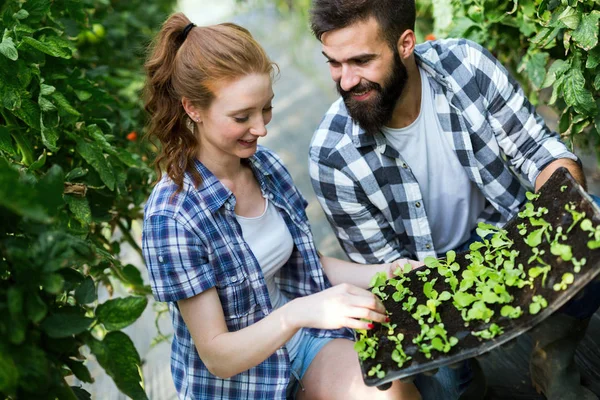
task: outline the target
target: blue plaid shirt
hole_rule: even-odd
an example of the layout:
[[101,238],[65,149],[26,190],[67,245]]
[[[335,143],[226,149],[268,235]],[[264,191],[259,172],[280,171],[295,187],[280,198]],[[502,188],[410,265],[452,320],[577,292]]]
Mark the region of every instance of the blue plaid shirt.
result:
[[[181,399],[284,399],[290,376],[290,359],[285,345],[259,365],[228,379],[222,379],[211,374],[198,355],[190,334],[179,311],[176,302],[199,294],[215,286],[221,302],[229,331],[240,330],[262,319],[273,310],[261,268],[245,240],[234,213],[235,197],[213,174],[198,161],[195,165],[203,179],[199,189],[195,188],[190,175],[186,174],[182,191],[178,193],[176,185],[166,176],[156,185],[146,205],[143,229],[143,253],[149,272],[153,294],[158,301],[168,302],[174,328],[174,337],[172,345],[171,369],[177,391]],[[291,257],[281,270],[276,280],[283,293],[290,299],[315,293],[330,286],[321,267],[305,211],[307,203],[293,183],[290,175],[278,157],[270,151],[259,146],[258,151],[249,161],[262,192],[280,212],[293,238],[295,246]],[[308,334],[321,337],[352,337],[348,331],[332,331],[307,329]]]
[[[500,63],[484,48],[467,40],[452,39],[428,42],[416,46],[414,54],[418,66],[424,70],[434,93],[434,101],[441,128],[450,137],[455,152],[468,177],[483,193],[488,203],[477,220],[497,225],[505,224],[518,210],[525,198],[526,186],[532,187],[540,171],[551,162],[560,158],[578,159],[560,141],[558,135],[548,129],[517,83]],[[406,160],[389,143],[383,134],[368,135],[349,116],[343,101],[339,99],[329,109],[312,139],[309,158],[311,180],[318,199],[344,250],[353,261],[364,263],[390,262],[402,257],[422,260],[428,256],[436,256],[424,201],[419,185]]]

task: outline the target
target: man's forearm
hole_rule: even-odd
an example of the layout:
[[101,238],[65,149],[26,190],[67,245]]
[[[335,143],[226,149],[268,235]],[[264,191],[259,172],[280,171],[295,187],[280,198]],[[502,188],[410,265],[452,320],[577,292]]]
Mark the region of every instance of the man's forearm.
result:
[[536,180],[535,185],[535,191],[537,192],[542,185],[546,182],[555,170],[561,167],[567,168],[571,174],[580,185],[587,191],[587,187],[585,177],[581,168],[578,163],[570,159],[563,159],[565,158],[556,160],[549,164],[541,171]]

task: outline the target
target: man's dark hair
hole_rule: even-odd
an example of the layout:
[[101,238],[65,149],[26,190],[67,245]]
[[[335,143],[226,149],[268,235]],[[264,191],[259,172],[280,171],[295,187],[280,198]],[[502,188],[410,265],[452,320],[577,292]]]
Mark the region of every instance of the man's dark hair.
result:
[[323,34],[329,31],[346,27],[356,22],[366,20],[373,15],[379,25],[383,37],[392,49],[396,48],[398,39],[406,29],[414,30],[416,12],[415,11],[415,0],[313,0],[310,18],[313,33],[319,41]]

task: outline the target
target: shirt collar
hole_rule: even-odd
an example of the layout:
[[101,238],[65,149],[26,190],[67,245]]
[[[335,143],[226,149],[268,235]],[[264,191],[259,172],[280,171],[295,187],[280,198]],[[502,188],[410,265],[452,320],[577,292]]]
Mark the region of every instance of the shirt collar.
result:
[[[194,158],[194,167],[199,172],[201,179],[201,183],[197,190],[201,199],[207,206],[210,212],[214,212],[221,208],[234,194],[226,186],[221,183],[211,171],[198,160]],[[265,161],[260,153],[260,147],[254,155],[247,159],[260,185],[263,192],[266,190],[266,177],[272,174],[265,164]],[[191,186],[193,186],[193,182],[189,173],[186,173],[186,178]]]

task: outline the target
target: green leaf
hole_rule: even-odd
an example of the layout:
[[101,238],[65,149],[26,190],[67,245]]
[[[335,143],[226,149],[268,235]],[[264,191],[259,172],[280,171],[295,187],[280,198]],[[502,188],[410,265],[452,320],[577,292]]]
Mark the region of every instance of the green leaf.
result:
[[530,56],[525,68],[525,70],[531,82],[534,86],[537,89],[541,88],[545,78],[546,74],[546,65],[548,61],[549,57],[548,53],[543,52],[541,53],[537,53]]
[[141,385],[142,377],[140,376],[141,364],[140,357],[131,340],[127,335],[119,331],[114,332],[109,332],[105,337],[103,341],[98,341],[92,338],[88,339],[87,343],[91,350],[96,357],[99,363],[112,378],[119,389],[125,394],[135,400],[140,399],[148,399]]
[[541,88],[545,88],[549,87],[554,84],[558,76],[563,75],[570,67],[570,63],[560,59],[553,62],[549,69],[547,73],[544,81]]
[[[4,158],[0,157],[0,205],[5,207],[17,214],[40,222],[49,222],[51,219],[46,208],[43,203],[39,201],[40,196],[34,186],[24,182],[19,178],[19,173],[10,167]],[[52,197],[55,193],[48,193],[48,198]]]
[[39,169],[44,166],[47,158],[47,153],[45,148],[42,153],[35,162],[30,165],[28,169],[30,171],[34,171]]
[[29,23],[35,22],[39,22],[43,18],[49,13],[51,5],[51,0],[29,0],[24,3],[22,7],[29,13],[30,19]]
[[5,126],[0,126],[0,150],[12,156],[16,156],[16,151],[13,144],[12,138],[10,134],[9,129]]
[[93,383],[94,381],[88,369],[84,364],[85,363],[69,358],[64,361],[67,366],[80,381],[87,383]]
[[26,300],[25,306],[27,314],[28,319],[35,323],[38,323],[43,320],[47,313],[47,306],[41,298],[39,294],[35,292],[28,294],[25,300]]
[[75,116],[79,116],[80,114],[68,101],[62,93],[58,92],[53,92],[52,97],[56,102],[59,108],[59,110],[64,112]]
[[541,242],[542,241],[543,229],[538,229],[534,231],[533,231],[528,235],[526,240],[525,241],[530,247],[534,247],[538,246]]
[[42,322],[41,327],[43,331],[53,338],[61,338],[79,334],[85,331],[90,327],[94,320],[91,318],[85,317],[84,313],[71,307],[69,308],[65,307],[57,312],[50,315]]
[[75,291],[74,296],[78,304],[88,304],[93,302],[97,299],[95,283],[92,277],[88,276],[77,288]]
[[581,70],[573,67],[570,72],[565,76],[564,91],[564,98],[567,105],[574,107],[578,113],[589,114],[594,114],[596,111],[596,105],[594,97],[585,87],[585,79]]
[[84,226],[87,227],[92,221],[92,215],[88,199],[74,196],[70,195],[65,195],[64,198],[69,207],[70,211],[74,214],[75,218]]
[[118,330],[128,326],[134,322],[140,317],[147,305],[147,297],[130,296],[125,298],[118,298],[106,301],[105,303],[99,305],[96,310],[96,315],[99,322],[103,324],[107,330]]
[[595,90],[600,91],[600,74],[597,74],[594,81],[593,86]]
[[591,50],[588,54],[586,62],[586,68],[589,69],[593,69],[600,65],[600,46],[597,46]]
[[28,10],[22,9],[12,15],[15,20],[21,20],[25,19],[29,17],[29,12],[26,11]]
[[23,98],[23,96],[20,100],[21,102],[20,107],[13,110],[14,114],[19,118],[24,121],[27,125],[36,130],[40,130],[40,109],[38,105],[29,98]]
[[572,37],[577,45],[586,51],[590,50],[598,44],[598,22],[600,18],[600,11],[594,10],[587,14],[583,14],[581,22],[577,28],[573,33]]
[[113,170],[110,164],[106,159],[100,148],[93,144],[88,143],[81,140],[77,142],[77,150],[81,155],[99,174],[102,180],[111,191],[113,191],[115,187],[116,181]]
[[1,43],[0,41],[0,53],[12,61],[16,61],[18,58],[18,52],[15,46],[12,38],[6,35],[7,30],[5,30],[5,33]]
[[470,29],[477,26],[475,22],[469,18],[463,17],[458,19],[452,24],[452,28],[448,34],[449,37],[465,37]]
[[580,21],[580,16],[576,9],[569,7],[568,6],[558,18],[558,20],[562,22],[565,26],[573,30],[577,29],[579,25]]
[[[54,57],[58,57],[68,59],[72,57],[72,51],[69,44],[62,39],[54,37],[48,37],[42,42],[28,36],[22,38],[22,42],[44,53]],[[18,46],[21,48],[22,44]]]
[[0,368],[0,392],[7,394],[15,391],[19,378],[19,374],[14,361],[9,354],[5,350],[3,346],[0,346],[0,364],[3,368]]

